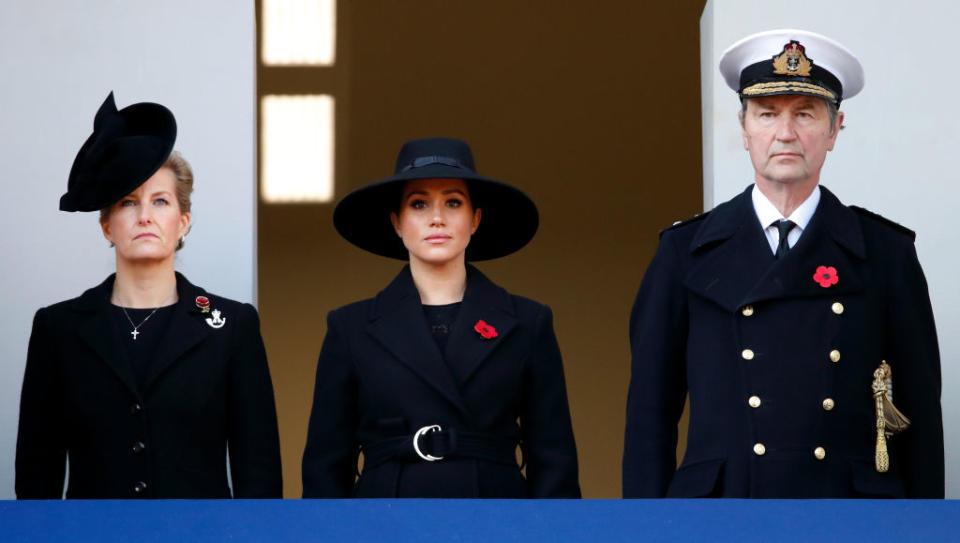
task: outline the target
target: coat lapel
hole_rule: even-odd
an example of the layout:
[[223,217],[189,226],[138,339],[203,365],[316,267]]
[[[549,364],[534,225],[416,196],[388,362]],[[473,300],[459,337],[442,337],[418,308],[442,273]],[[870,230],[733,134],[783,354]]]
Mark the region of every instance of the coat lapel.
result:
[[[458,384],[465,383],[498,346],[503,343],[519,322],[514,313],[512,301],[508,293],[493,283],[474,267],[468,265],[467,276],[467,284],[463,302],[446,349],[446,358]],[[493,327],[497,335],[491,338],[485,338],[474,328],[480,320]]]
[[689,249],[694,256],[701,255],[701,261],[693,267],[684,280],[686,286],[694,292],[717,303],[731,312],[740,307],[750,291],[763,277],[775,260],[753,209],[750,194],[752,185],[740,195],[711,211],[694,237]]
[[[701,254],[702,259],[684,280],[687,287],[698,294],[714,301],[729,311],[760,301],[779,298],[845,294],[861,290],[863,286],[859,262],[867,257],[859,221],[853,212],[846,207],[825,187],[821,187],[821,200],[813,217],[794,248],[781,261],[775,259],[754,211],[750,194],[752,184],[741,195],[711,211],[691,243],[690,250],[694,255]],[[820,265],[835,267],[840,280],[837,284],[824,288],[812,278]]]
[[114,325],[110,311],[110,299],[116,274],[111,274],[106,280],[96,287],[88,290],[82,295],[75,306],[78,311],[91,315],[82,321],[77,330],[78,334],[114,372],[129,390],[135,394],[139,394],[139,388],[131,367],[126,358],[121,351],[114,333]]
[[[863,287],[859,262],[867,257],[859,221],[851,210],[841,204],[837,198],[825,188],[821,186],[821,199],[814,215],[795,246],[782,260],[776,261],[743,300],[744,304],[771,299],[846,294],[860,291]],[[835,284],[824,288],[814,279],[814,275],[819,265],[836,268],[839,281]]]
[[[181,274],[177,272],[176,277],[178,296],[178,301],[170,322],[159,344],[156,355],[150,366],[148,375],[143,388],[145,393],[150,389],[151,385],[185,353],[207,337],[212,329],[206,324],[205,320],[209,315],[202,312],[196,304],[196,297],[201,295],[209,297],[211,309],[217,309],[218,305],[216,299],[210,296],[202,289],[193,285]],[[232,315],[223,315],[229,320],[225,327],[230,325],[229,319]]]
[[450,370],[443,360],[434,340],[430,337],[420,300],[411,276],[409,266],[405,266],[394,280],[377,296],[369,317],[366,331],[398,360],[434,388],[444,397],[464,413],[468,412]]

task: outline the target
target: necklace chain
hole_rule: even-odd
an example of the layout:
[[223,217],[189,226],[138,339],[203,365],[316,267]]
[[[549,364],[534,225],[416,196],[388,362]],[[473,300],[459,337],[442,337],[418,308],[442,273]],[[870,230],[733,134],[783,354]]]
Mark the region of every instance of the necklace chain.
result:
[[139,324],[135,324],[129,315],[126,308],[124,306],[120,306],[120,307],[131,326],[133,326],[133,330],[130,332],[132,336],[133,340],[136,340],[138,335],[142,333],[137,330],[142,326],[158,311],[169,298],[162,302],[161,305],[154,308]]

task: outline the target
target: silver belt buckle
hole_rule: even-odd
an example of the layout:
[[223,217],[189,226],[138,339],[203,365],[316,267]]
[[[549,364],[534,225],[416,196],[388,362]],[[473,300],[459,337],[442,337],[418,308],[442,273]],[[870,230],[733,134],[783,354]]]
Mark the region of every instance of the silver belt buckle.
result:
[[421,457],[424,460],[431,462],[441,460],[445,457],[439,457],[428,454],[424,454],[419,447],[419,438],[429,432],[436,432],[442,430],[440,425],[435,424],[433,425],[428,425],[421,428],[415,433],[412,440],[414,449],[417,455]]

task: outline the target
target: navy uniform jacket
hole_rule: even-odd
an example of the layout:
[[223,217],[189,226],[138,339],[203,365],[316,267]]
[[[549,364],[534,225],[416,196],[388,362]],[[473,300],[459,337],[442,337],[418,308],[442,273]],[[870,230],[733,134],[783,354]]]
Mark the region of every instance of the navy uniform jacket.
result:
[[[509,294],[468,265],[466,292],[443,357],[429,332],[417,291],[408,266],[375,298],[357,302],[331,312],[318,363],[314,399],[303,462],[303,497],[580,497],[577,462],[560,353],[553,330],[551,310],[528,299]],[[411,435],[420,428],[435,424],[462,434],[471,432],[505,444],[506,457],[497,462],[452,452],[439,461],[426,462],[413,454]],[[370,451],[390,439],[407,449],[405,457],[372,464]],[[496,338],[483,338],[473,327],[481,319],[496,330]],[[525,479],[514,456],[518,440],[527,466]],[[364,449],[363,474],[356,479],[359,450]],[[431,435],[421,439],[421,447],[428,448]]]
[[[623,474],[624,497],[857,497],[944,497],[944,470],[938,345],[926,282],[916,256],[911,232],[864,210],[844,206],[824,187],[816,212],[793,249],[777,262],[754,212],[749,189],[704,215],[665,231],[640,288],[631,317],[632,374],[628,399]],[[889,439],[891,471],[879,474],[874,467],[876,424],[872,390],[873,372],[884,359],[892,367],[894,403],[914,424],[906,431]],[[686,454],[676,470],[677,424],[689,391],[690,415]],[[824,288],[812,278],[819,265],[837,269],[837,284]]]
[[[207,293],[176,274],[179,299],[142,390],[125,356],[115,330],[110,304],[114,275],[79,297],[38,310],[34,319],[21,398],[20,421],[16,452],[16,493],[19,498],[59,499],[63,493],[65,461],[69,456],[68,498],[230,498],[226,462],[228,446],[234,497],[280,497],[282,484],[278,431],[273,391],[255,308]],[[196,307],[196,296],[206,296],[225,323],[216,330],[205,321],[213,316]]]

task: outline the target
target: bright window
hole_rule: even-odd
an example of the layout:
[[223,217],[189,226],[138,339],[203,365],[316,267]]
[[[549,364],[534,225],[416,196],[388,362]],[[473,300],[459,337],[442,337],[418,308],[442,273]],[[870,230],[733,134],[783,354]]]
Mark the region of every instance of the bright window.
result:
[[333,177],[334,167],[334,98],[329,95],[268,95],[261,98],[261,194],[264,201],[270,203],[316,202],[321,203],[333,201],[334,196]]
[[333,66],[335,60],[336,22],[336,0],[261,0],[262,14],[261,22],[262,28],[261,59],[265,65]]
[[[262,201],[269,204],[298,203],[329,203],[335,199],[336,114],[335,97],[338,84],[345,75],[341,68],[335,65],[336,48],[338,0],[257,0],[259,14],[258,90],[259,102],[259,188]],[[340,4],[340,10],[346,10],[345,4]]]

